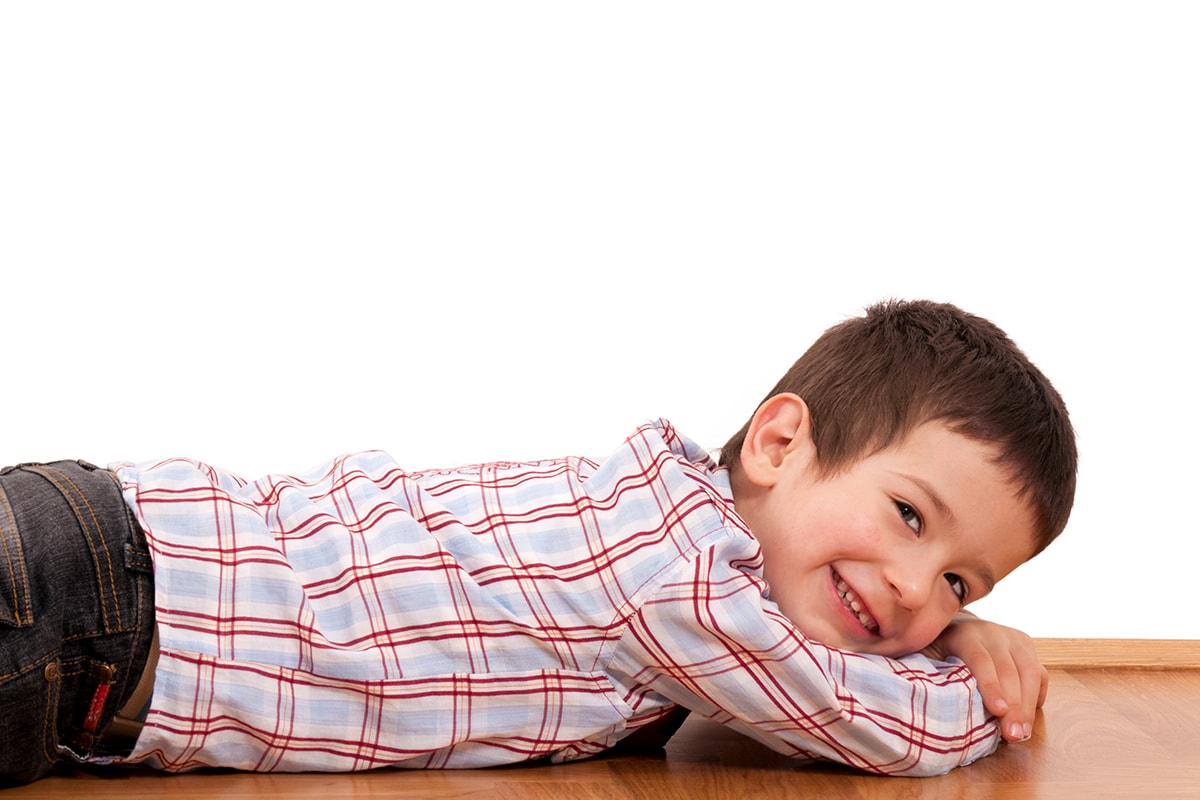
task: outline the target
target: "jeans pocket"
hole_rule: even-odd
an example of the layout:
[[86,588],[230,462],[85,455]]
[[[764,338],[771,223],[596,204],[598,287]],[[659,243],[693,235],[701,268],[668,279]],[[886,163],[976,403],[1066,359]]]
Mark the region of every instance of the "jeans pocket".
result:
[[12,509],[2,487],[0,487],[0,624],[12,627],[27,627],[33,623],[33,617],[29,583],[21,541]]
[[8,785],[33,781],[47,774],[60,759],[57,737],[57,710],[61,688],[57,661],[35,665],[21,674],[0,679],[0,699],[3,703],[4,714],[0,716],[0,740],[5,744],[0,750],[0,796]]

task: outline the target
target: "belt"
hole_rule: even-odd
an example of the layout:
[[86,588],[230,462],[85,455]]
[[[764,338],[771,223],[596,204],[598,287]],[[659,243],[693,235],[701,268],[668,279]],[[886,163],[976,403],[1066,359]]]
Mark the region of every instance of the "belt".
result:
[[118,711],[101,738],[102,743],[106,749],[120,746],[124,749],[131,750],[141,732],[153,692],[155,671],[159,656],[159,640],[156,626],[144,668],[133,693],[128,700]]

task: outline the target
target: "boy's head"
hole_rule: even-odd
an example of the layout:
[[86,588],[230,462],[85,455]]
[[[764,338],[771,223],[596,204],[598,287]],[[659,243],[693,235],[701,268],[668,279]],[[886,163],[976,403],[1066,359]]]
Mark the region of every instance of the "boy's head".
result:
[[772,600],[808,636],[848,649],[893,656],[913,652],[929,645],[962,606],[989,593],[995,582],[1045,547],[1064,527],[1073,500],[1076,456],[1073,434],[1063,403],[1048,381],[994,325],[950,306],[918,302],[881,304],[831,329],[796,363],[722,451],[722,463],[729,466],[735,506],[761,544]]
[[[885,449],[925,422],[939,421],[971,439],[997,447],[999,464],[1011,477],[1030,506],[1036,521],[1035,554],[1045,548],[1065,527],[1074,499],[1077,457],[1074,433],[1062,398],[1048,380],[995,324],[950,305],[923,301],[891,301],[867,308],[865,316],[847,320],[827,330],[791,367],[766,398],[788,392],[802,397],[811,413],[811,433],[822,470],[831,474],[867,455]],[[750,420],[720,449],[721,464],[738,471],[742,444],[750,426]]]

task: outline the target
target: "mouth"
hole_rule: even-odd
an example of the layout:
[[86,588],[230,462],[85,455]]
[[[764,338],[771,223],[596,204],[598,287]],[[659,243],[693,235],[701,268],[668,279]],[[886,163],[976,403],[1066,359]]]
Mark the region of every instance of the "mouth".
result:
[[848,610],[869,633],[879,635],[879,624],[870,613],[865,603],[835,570],[831,570],[835,588],[843,604]]

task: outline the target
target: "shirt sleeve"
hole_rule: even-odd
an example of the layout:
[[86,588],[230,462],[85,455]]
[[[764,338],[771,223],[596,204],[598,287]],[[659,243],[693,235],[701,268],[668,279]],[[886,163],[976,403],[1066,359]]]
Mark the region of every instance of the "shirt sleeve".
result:
[[630,680],[630,705],[651,692],[715,721],[726,724],[780,752],[795,756],[824,758],[875,773],[915,776],[939,775],[993,752],[1000,739],[997,721],[985,711],[973,677],[960,661],[936,662],[918,654],[900,659],[849,653],[808,640],[764,596],[766,585],[753,571],[739,568],[736,558],[719,545],[702,550],[697,557],[673,569],[629,622],[610,667]]

